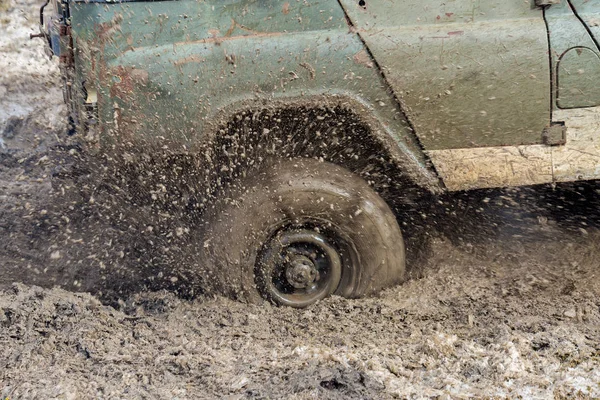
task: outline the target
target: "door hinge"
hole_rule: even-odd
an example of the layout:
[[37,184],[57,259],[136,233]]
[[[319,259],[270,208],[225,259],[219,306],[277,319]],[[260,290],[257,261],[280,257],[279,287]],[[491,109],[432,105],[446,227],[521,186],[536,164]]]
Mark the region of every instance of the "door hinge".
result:
[[560,145],[566,144],[566,126],[564,122],[553,122],[552,124],[544,129],[542,135],[542,140],[543,144],[551,146]]

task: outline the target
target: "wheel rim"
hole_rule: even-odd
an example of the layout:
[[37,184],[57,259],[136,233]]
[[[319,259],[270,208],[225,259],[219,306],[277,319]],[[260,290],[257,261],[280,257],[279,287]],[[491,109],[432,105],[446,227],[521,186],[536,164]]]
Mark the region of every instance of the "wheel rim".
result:
[[277,304],[300,308],[310,305],[334,292],[340,283],[342,271],[342,261],[337,249],[318,231],[306,230],[282,230],[269,240],[264,246],[257,264],[257,282],[260,288],[267,297]]

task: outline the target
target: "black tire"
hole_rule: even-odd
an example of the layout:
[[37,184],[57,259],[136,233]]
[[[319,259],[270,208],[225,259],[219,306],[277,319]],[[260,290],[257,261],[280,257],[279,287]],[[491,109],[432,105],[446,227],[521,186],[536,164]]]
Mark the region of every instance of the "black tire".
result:
[[305,307],[333,293],[351,298],[372,294],[384,288],[402,282],[405,274],[405,252],[403,238],[394,214],[385,202],[364,180],[339,166],[311,159],[295,159],[276,163],[234,185],[227,196],[227,204],[213,209],[205,218],[206,228],[203,240],[202,263],[212,271],[211,281],[228,294],[240,295],[253,302],[261,295],[277,304],[295,307]]

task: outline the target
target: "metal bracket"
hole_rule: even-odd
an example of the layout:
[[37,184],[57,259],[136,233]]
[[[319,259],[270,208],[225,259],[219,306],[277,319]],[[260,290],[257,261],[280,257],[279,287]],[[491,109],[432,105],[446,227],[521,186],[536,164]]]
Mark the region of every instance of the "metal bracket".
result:
[[543,144],[551,146],[562,145],[566,144],[566,127],[565,123],[561,121],[562,122],[554,122],[543,130],[542,137]]

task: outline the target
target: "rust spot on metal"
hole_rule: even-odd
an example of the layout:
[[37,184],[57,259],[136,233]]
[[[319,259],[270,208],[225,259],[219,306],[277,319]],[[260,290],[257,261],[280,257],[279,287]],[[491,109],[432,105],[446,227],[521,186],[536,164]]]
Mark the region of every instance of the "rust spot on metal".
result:
[[437,39],[448,39],[453,37],[454,36],[462,36],[464,33],[464,31],[450,31],[452,32],[448,32],[446,36],[431,36],[428,38]]
[[60,64],[67,67],[72,67],[74,64],[73,41],[71,31],[71,26],[65,26],[61,25],[60,28],[59,33],[61,37],[65,37],[67,41],[68,45],[68,50],[59,55]]
[[358,64],[366,66],[368,68],[373,68],[374,65],[372,60],[370,56],[366,50],[361,50],[360,52],[356,53],[353,57],[353,61]]

